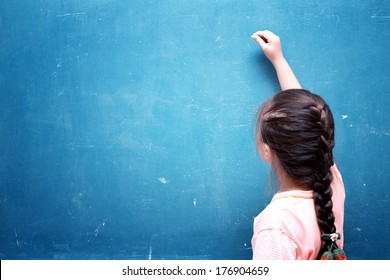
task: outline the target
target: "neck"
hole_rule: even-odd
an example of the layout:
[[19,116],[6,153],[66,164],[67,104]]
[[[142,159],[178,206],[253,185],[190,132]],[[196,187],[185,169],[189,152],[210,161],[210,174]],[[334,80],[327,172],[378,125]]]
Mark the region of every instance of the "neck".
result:
[[283,171],[276,171],[279,184],[279,188],[278,192],[283,192],[295,190],[309,190],[309,188],[307,186],[301,185],[296,182],[287,174]]

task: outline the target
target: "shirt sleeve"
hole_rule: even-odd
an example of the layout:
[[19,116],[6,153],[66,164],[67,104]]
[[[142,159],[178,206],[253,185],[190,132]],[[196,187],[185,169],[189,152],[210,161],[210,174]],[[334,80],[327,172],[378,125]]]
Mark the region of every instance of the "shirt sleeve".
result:
[[333,181],[331,185],[333,193],[332,197],[333,207],[333,211],[335,218],[336,233],[337,232],[341,233],[341,239],[336,242],[340,248],[343,248],[344,238],[343,223],[344,225],[344,209],[345,197],[346,197],[344,185],[342,177],[336,165],[333,165],[331,169],[333,176]]
[[281,230],[277,229],[270,229],[261,232],[257,235],[256,239],[255,248],[253,248],[253,260],[291,260],[300,259],[297,253],[298,249],[297,245],[285,234]]

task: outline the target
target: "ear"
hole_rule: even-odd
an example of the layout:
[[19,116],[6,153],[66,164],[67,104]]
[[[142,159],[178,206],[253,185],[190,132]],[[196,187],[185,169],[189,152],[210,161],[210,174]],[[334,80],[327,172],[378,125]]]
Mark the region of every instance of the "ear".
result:
[[268,144],[263,143],[260,138],[257,138],[257,149],[260,156],[264,161],[272,165],[273,155],[272,151]]
[[263,160],[268,163],[271,164],[273,159],[273,155],[272,151],[269,146],[268,144],[263,144],[263,158],[264,156]]

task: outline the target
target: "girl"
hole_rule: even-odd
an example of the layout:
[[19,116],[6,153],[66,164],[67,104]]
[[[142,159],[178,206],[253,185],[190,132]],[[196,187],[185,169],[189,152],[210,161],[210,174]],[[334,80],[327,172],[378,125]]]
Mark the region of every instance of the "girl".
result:
[[253,259],[296,259],[300,260],[309,259],[318,259],[333,246],[343,247],[343,226],[345,193],[342,178],[333,160],[334,134],[334,120],[330,109],[326,102],[319,96],[301,88],[299,83],[283,55],[279,37],[269,31],[258,31],[251,36],[260,46],[266,56],[271,62],[275,68],[282,91],[275,95],[260,108],[257,120],[256,142],[258,151],[262,159],[271,165],[278,179],[279,189],[270,203],[254,220],[254,234],[252,239]]

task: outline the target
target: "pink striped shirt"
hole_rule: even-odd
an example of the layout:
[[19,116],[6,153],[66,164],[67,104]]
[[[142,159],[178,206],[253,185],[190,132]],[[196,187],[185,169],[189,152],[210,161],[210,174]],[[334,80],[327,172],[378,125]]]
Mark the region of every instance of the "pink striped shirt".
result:
[[[294,190],[278,193],[274,196],[271,202],[254,220],[254,232],[252,240],[253,259],[272,260],[303,260],[316,259],[321,246],[320,231],[317,221],[316,216],[313,197],[313,191]],[[336,241],[339,247],[343,248],[343,229],[345,193],[343,181],[340,173],[335,165],[331,169],[333,176],[333,180],[331,185],[333,192],[332,200],[333,204],[333,210],[337,232],[341,233],[341,240]]]

